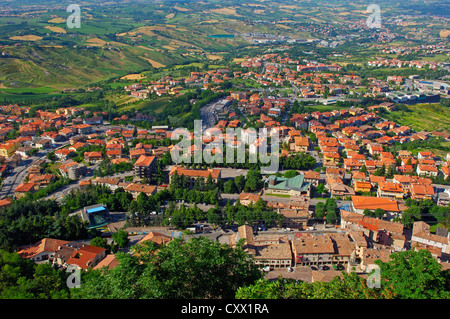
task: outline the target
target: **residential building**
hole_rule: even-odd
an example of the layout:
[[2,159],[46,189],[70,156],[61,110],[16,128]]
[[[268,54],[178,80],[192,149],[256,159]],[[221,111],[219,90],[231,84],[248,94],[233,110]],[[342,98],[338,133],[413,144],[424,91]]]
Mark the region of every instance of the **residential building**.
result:
[[109,188],[113,191],[114,191],[118,188],[119,188],[120,179],[118,178],[99,177],[96,178],[92,180],[92,184],[96,185],[100,185],[105,186]]
[[278,212],[279,214],[283,215],[284,218],[281,223],[281,227],[288,228],[302,229],[306,229],[308,223],[309,217],[309,213],[307,208],[305,209],[297,209],[286,208],[284,209],[279,209]]
[[392,198],[381,197],[359,196],[352,196],[352,208],[355,212],[359,214],[363,214],[366,209],[374,211],[378,208],[383,209],[389,218],[390,217],[399,216],[402,212],[396,199]]
[[438,193],[437,196],[437,205],[440,206],[446,206],[450,204],[450,189],[446,189],[443,191]]
[[295,238],[291,243],[295,266],[310,266],[331,265],[333,261],[333,256],[335,251],[333,243],[329,236],[319,235],[311,235],[309,236],[303,236]]
[[20,146],[20,143],[10,142],[12,141],[7,141],[4,143],[0,144],[0,156],[2,156],[6,158],[10,158]]
[[446,254],[450,253],[449,240],[449,236],[447,231],[447,237],[437,235],[430,232],[430,225],[429,225],[422,221],[418,221],[413,223],[413,230],[411,240],[411,248],[415,250],[422,249],[426,249],[430,251],[433,255],[440,258],[442,253]]
[[380,182],[378,185],[377,196],[380,197],[387,197],[392,198],[403,199],[403,198],[405,194],[406,193],[401,184],[392,182]]
[[354,184],[354,188],[355,192],[368,193],[372,190],[372,185],[370,182],[366,181],[355,181]]
[[304,175],[304,181],[308,183],[311,183],[312,186],[317,187],[320,183],[324,183],[324,178],[322,178],[320,172],[316,172],[311,170],[307,171],[299,171],[300,174]]
[[135,177],[142,178],[151,178],[154,172],[155,174],[157,167],[157,163],[156,156],[151,156],[141,155],[135,163],[134,166],[134,173]]
[[158,245],[159,246],[164,245],[173,240],[173,237],[165,235],[161,233],[155,232],[150,232],[140,240],[140,241],[136,244],[139,245],[147,241],[151,241]]
[[306,152],[308,151],[310,147],[309,138],[304,136],[295,136],[294,139],[294,143],[295,149],[294,147],[295,152]]
[[87,163],[89,162],[93,164],[97,163],[101,161],[103,156],[101,151],[93,151],[91,152],[85,152],[84,154],[85,162]]
[[179,176],[183,175],[187,180],[189,187],[193,187],[196,179],[202,178],[206,181],[210,175],[212,180],[216,184],[221,178],[221,169],[209,169],[205,170],[187,169],[177,166],[173,166],[169,174],[169,183],[171,183],[174,175],[176,174]]
[[271,269],[287,268],[292,266],[292,256],[291,247],[288,242],[280,242],[280,243],[265,245],[259,245],[255,246],[250,254],[253,254],[254,259],[256,265],[263,267],[268,267]]
[[26,183],[22,183],[18,185],[15,189],[14,194],[17,200],[18,199],[25,197],[28,193],[33,193],[39,190],[39,184],[37,183],[30,182]]
[[53,142],[49,139],[45,138],[41,138],[35,142],[35,147],[38,148],[43,149],[47,149],[51,147],[52,143]]
[[349,231],[362,231],[367,240],[372,243],[375,243],[387,246],[392,246],[395,250],[400,250],[404,249],[406,242],[406,238],[403,224],[362,215],[362,214],[341,210],[341,219],[340,228]]
[[82,247],[74,251],[72,255],[66,263],[69,267],[69,265],[74,266],[80,269],[87,270],[96,266],[100,261],[106,257],[106,248],[97,247],[89,245],[83,245]]
[[416,171],[417,175],[422,176],[431,177],[435,177],[437,176],[439,171],[438,171],[437,167],[433,165],[419,164],[418,165]]
[[149,196],[156,194],[157,190],[156,186],[142,184],[130,183],[124,188],[126,192],[128,192],[132,194],[134,199],[136,199],[140,193],[143,193]]
[[260,194],[246,193],[244,192],[239,195],[239,200],[242,205],[248,206],[250,203],[255,204],[259,199],[260,201],[261,196]]
[[292,253],[291,246],[288,239],[284,237],[274,236],[267,238],[256,238],[254,237],[252,228],[248,225],[243,225],[238,228],[238,232],[230,236],[230,244],[234,247],[238,241],[242,239],[245,240],[244,249],[246,252],[254,257],[255,263],[261,267],[268,267],[270,270],[290,267],[293,265],[292,260]]
[[60,165],[59,170],[61,174],[65,177],[67,177],[73,180],[77,180],[78,179],[82,176],[86,175],[87,171],[87,169],[85,165],[81,163],[78,163],[72,160],[67,160]]
[[57,158],[64,161],[68,159],[70,156],[75,155],[75,152],[66,148],[61,149],[57,150],[54,153]]
[[69,242],[62,240],[50,238],[44,238],[36,243],[29,245],[25,245],[20,247],[17,252],[22,258],[29,259],[35,262],[49,260],[51,260],[60,248],[60,247]]
[[106,268],[106,269],[110,270],[118,266],[119,262],[117,258],[116,258],[114,254],[109,254],[105,256],[105,258],[100,261],[97,265],[93,267],[94,270]]
[[435,194],[434,188],[432,185],[424,184],[412,183],[410,189],[411,198],[415,200],[434,200]]

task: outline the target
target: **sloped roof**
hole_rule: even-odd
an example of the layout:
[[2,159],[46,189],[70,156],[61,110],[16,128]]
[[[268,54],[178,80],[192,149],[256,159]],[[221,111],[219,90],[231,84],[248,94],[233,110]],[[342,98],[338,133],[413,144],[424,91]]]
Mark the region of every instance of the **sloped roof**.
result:
[[173,239],[171,236],[165,235],[161,233],[155,232],[151,232],[148,234],[139,241],[138,244],[140,244],[146,241],[152,241],[156,243],[157,245],[161,245],[169,242]]
[[134,165],[137,166],[143,166],[147,167],[151,165],[155,160],[156,162],[156,158],[155,156],[151,156],[141,155],[135,163]]
[[271,176],[265,181],[266,185],[268,185],[269,189],[294,190],[301,191],[306,191],[311,184],[309,182],[305,182],[304,179],[305,175],[301,174],[291,178],[279,177]]
[[43,252],[56,252],[60,246],[62,246],[67,243],[69,242],[67,241],[50,238],[45,238],[40,241],[31,245],[21,246],[17,252],[23,258],[31,258]]
[[389,198],[380,197],[358,196],[352,196],[353,206],[357,209],[362,210],[367,209],[374,210],[380,208],[386,211],[391,212],[398,212],[400,211],[398,203],[395,199]]

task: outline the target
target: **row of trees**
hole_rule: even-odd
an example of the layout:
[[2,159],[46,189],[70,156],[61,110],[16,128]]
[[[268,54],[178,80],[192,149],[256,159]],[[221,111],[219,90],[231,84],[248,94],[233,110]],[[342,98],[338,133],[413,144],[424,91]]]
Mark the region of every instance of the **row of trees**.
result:
[[431,200],[423,200],[419,201],[411,199],[406,199],[405,203],[408,208],[404,211],[402,215],[401,222],[407,227],[411,228],[414,222],[422,220],[428,223],[441,223],[448,226],[450,225],[450,206],[438,206]]
[[17,249],[19,246],[34,243],[45,237],[49,237],[70,240],[79,239],[88,237],[89,233],[87,229],[87,224],[76,216],[69,216],[68,212],[61,207],[55,200],[39,200],[35,201],[24,198],[12,202],[10,206],[0,210],[0,249],[11,250]]
[[325,219],[327,223],[331,224],[335,224],[339,217],[339,210],[335,199],[333,198],[327,198],[325,202],[319,202],[316,204],[315,211],[315,215],[316,219],[320,220],[320,221]]

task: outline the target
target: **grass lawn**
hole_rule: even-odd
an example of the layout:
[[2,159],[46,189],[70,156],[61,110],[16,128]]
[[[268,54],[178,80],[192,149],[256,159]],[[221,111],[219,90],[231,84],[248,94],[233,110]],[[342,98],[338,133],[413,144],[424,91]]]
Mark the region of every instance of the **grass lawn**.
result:
[[425,130],[430,132],[435,130],[442,131],[442,130],[450,132],[450,109],[435,103],[431,104],[423,104],[409,105],[408,107],[412,112],[397,111],[391,112],[387,117],[401,125],[406,125],[417,131]]
[[133,108],[136,110],[144,109],[148,110],[149,109],[153,111],[154,113],[158,113],[162,111],[163,107],[167,105],[172,97],[163,97],[153,100],[143,100],[135,104],[132,103],[120,108],[121,111],[125,111],[129,110]]
[[292,195],[278,194],[264,194],[267,196],[272,196],[284,198],[290,198],[291,196]]

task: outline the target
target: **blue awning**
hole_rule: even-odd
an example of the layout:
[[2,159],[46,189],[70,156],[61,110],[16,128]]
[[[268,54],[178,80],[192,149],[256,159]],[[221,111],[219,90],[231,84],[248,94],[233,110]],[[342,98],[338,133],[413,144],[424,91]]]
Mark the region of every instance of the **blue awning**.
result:
[[86,213],[93,213],[97,212],[106,211],[106,208],[102,206],[98,207],[97,207],[89,209],[86,210]]

